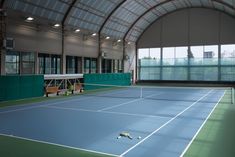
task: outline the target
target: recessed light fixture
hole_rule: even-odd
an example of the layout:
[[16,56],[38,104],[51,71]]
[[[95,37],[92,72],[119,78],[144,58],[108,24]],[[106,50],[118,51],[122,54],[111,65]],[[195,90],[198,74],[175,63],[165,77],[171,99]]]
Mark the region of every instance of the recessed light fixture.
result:
[[117,42],[121,42],[120,38],[118,41],[117,39]]
[[108,39],[107,40],[111,38],[108,36],[104,39]]
[[56,28],[60,26],[60,24],[56,23],[58,24],[54,24],[54,28],[55,26]]
[[34,20],[34,18],[32,17],[27,17],[26,20],[28,22],[30,22]]
[[76,29],[75,31],[76,33],[80,32],[80,29]]
[[132,44],[130,43],[132,42],[128,42],[128,45]]
[[94,33],[92,35],[93,37],[97,35],[98,34]]

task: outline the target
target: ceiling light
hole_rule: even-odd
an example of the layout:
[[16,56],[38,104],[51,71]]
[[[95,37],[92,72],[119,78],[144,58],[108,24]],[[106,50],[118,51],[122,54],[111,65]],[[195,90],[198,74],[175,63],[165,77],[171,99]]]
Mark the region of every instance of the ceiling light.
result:
[[94,33],[93,32],[92,36],[96,36],[98,34]]
[[108,36],[104,39],[108,39],[107,40],[111,38]]
[[81,29],[76,29],[75,31],[76,33],[81,31],[79,30]]
[[132,42],[128,42],[128,45],[132,44],[130,43]]
[[121,42],[120,38],[118,41],[117,39],[117,42]]
[[59,27],[61,25],[57,23],[58,24],[54,24],[54,27]]
[[26,20],[28,22],[30,22],[34,20],[34,18],[32,17],[27,17]]

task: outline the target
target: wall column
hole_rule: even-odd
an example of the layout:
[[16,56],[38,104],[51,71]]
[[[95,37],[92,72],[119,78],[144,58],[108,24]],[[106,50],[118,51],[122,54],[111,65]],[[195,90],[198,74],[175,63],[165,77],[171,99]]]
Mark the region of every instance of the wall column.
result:
[[98,51],[97,66],[97,73],[102,73],[102,52],[101,43],[102,45],[101,41],[100,32],[98,35]]
[[1,50],[0,54],[1,52],[0,56],[1,54],[0,60],[1,58],[0,63],[1,65],[0,66],[1,70],[0,68],[0,75],[5,75],[6,74],[5,71],[5,62],[6,50],[1,49]]
[[66,74],[66,56],[64,50],[64,26],[62,23],[62,33],[61,37],[62,39],[61,40],[62,42],[61,53],[62,51],[61,56],[61,74]]
[[34,71],[35,74],[39,74],[39,65],[38,52],[35,52],[34,54],[35,60],[34,69],[35,73]]

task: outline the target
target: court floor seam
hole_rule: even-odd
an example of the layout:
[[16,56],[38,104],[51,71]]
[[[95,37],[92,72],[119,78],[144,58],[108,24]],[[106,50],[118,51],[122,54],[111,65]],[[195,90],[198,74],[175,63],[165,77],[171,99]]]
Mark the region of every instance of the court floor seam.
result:
[[69,108],[65,107],[51,106],[42,106],[45,108],[58,109],[65,110],[80,111],[90,112],[97,113],[101,113],[114,114],[121,115],[134,116],[143,117],[162,118],[170,118],[168,117],[161,116],[151,115],[139,114],[127,113],[121,112],[105,111],[93,110],[83,109]]
[[203,96],[192,104],[179,113],[175,116],[169,120],[165,123],[155,130],[150,134],[137,143],[133,146],[128,149],[119,156],[120,157],[122,157],[132,150],[145,141],[154,134],[156,133],[164,127],[170,123],[185,112],[186,111],[196,104],[197,103],[208,95],[213,91],[215,90],[211,90]]
[[91,98],[89,97],[78,97],[80,98],[71,99],[67,99],[63,101],[53,102],[48,104],[44,104],[35,106],[28,106],[27,108],[27,106],[23,108],[21,108],[10,110],[4,111],[0,111],[0,114],[15,112],[20,111],[28,110],[36,108],[44,107],[53,105],[58,104],[69,102],[73,101],[84,100]]

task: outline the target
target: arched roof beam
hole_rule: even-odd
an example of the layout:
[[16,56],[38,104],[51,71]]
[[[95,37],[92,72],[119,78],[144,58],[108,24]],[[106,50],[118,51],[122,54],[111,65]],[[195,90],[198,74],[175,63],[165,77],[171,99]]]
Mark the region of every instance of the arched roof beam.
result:
[[235,10],[235,8],[231,5],[223,1],[219,0],[212,0],[212,2],[216,2],[221,4],[231,9]]
[[99,35],[102,31],[105,25],[110,18],[117,9],[119,9],[120,6],[128,0],[124,0],[118,4],[111,12],[107,17],[103,23],[102,24],[98,32]]
[[68,16],[71,11],[77,0],[73,0],[71,4],[70,4],[63,17],[62,22],[62,24],[63,26]]
[[129,33],[138,21],[142,18],[149,12],[156,8],[157,7],[165,4],[172,1],[173,0],[168,0],[164,1],[153,6],[147,10],[140,16],[134,21],[125,34],[123,38],[124,42],[126,38]]

